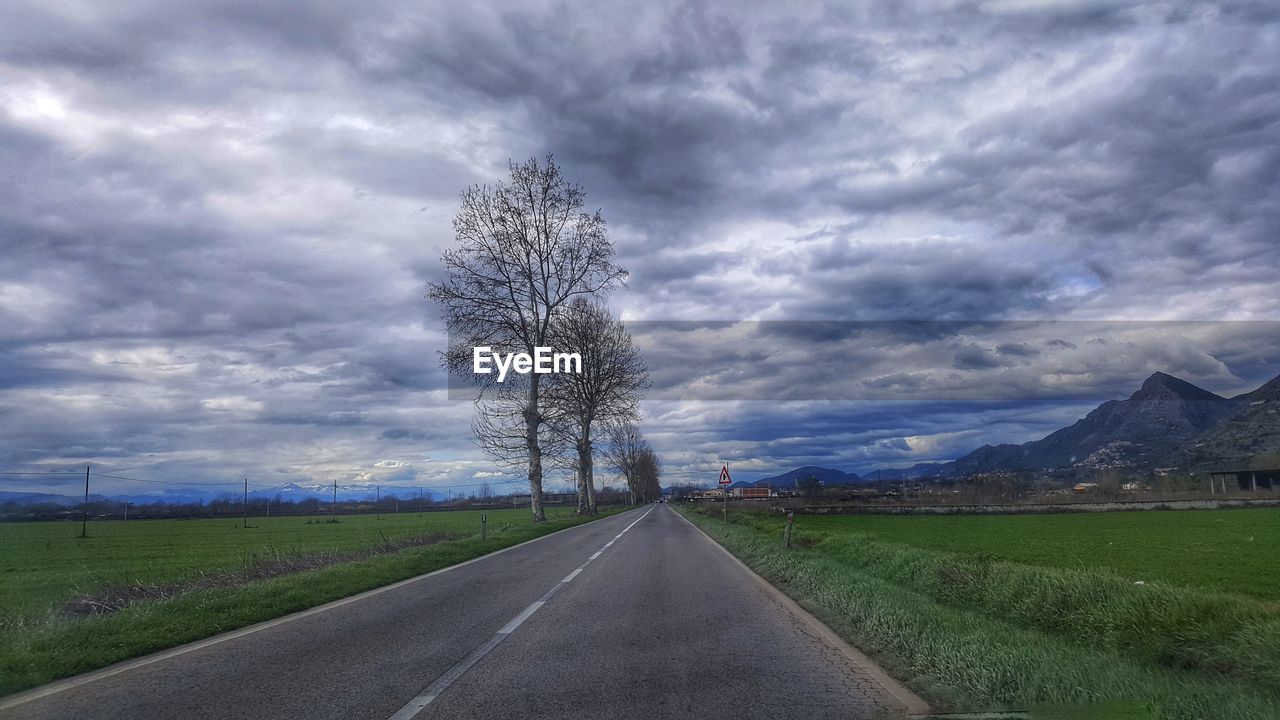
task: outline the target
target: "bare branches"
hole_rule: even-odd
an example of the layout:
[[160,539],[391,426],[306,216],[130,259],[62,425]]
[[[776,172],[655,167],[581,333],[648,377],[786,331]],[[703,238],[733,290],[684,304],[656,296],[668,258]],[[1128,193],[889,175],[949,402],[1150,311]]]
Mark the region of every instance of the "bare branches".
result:
[[662,470],[660,461],[653,449],[633,422],[625,421],[610,423],[607,428],[608,447],[604,455],[606,464],[624,477],[632,495],[632,502],[650,502],[661,497],[660,480]]
[[580,186],[567,182],[550,156],[543,165],[534,159],[520,165],[510,164],[510,182],[474,186],[461,193],[461,207],[453,222],[458,246],[443,253],[446,276],[442,282],[429,285],[429,297],[442,305],[450,337],[474,345],[475,339],[507,351],[531,352],[534,346],[545,345],[554,312],[575,297],[606,293],[627,277],[626,271],[613,264],[614,251],[601,213],[583,213],[585,194]]
[[[445,279],[429,286],[428,297],[441,305],[451,344],[442,354],[442,363],[455,374],[476,378],[469,366],[471,347],[486,345],[498,351],[533,353],[536,347],[547,346],[557,314],[575,297],[604,295],[626,278],[627,272],[613,264],[614,251],[601,213],[584,213],[585,191],[578,185],[566,180],[550,155],[543,164],[534,158],[523,164],[509,163],[509,181],[470,187],[461,194],[461,206],[453,222],[457,246],[442,253]],[[510,460],[512,449],[510,433],[523,422],[534,519],[541,522],[543,413],[540,376],[532,375],[525,381],[523,402],[513,402],[506,387],[483,386],[475,429],[480,446],[500,461]]]
[[645,366],[626,328],[603,306],[580,297],[574,299],[554,317],[552,336],[556,348],[569,348],[581,353],[582,365],[580,373],[561,376],[547,388],[545,396],[548,420],[556,434],[571,441],[578,452],[574,465],[583,502],[579,512],[595,513],[592,427],[600,421],[632,421],[638,417],[638,406],[642,393],[649,385]]
[[569,348],[581,353],[583,372],[565,376],[546,390],[547,407],[556,409],[556,415],[588,423],[598,420],[628,419],[636,417],[639,400],[649,385],[646,367],[626,328],[601,305],[578,297],[557,315],[552,334],[556,348]]
[[662,469],[661,462],[651,446],[641,451],[637,459],[635,470],[637,501],[646,503],[658,500],[661,496],[660,480]]

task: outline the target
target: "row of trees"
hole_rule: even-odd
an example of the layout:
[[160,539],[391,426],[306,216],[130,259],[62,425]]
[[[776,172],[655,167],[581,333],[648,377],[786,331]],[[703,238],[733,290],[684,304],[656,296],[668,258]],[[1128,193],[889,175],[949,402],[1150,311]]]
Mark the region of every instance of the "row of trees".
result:
[[661,462],[653,448],[632,423],[624,421],[610,426],[608,436],[608,444],[605,457],[609,465],[623,476],[629,489],[631,504],[653,502],[661,497],[660,481],[662,470]]
[[[469,378],[478,389],[473,433],[482,450],[502,465],[527,468],[533,520],[543,522],[543,480],[547,465],[573,473],[577,480],[580,514],[596,513],[594,438],[601,429],[608,440],[607,460],[626,480],[634,500],[655,499],[661,465],[638,431],[639,401],[649,385],[646,369],[630,334],[603,302],[610,292],[625,281],[628,272],[614,263],[614,250],[600,212],[584,213],[585,194],[580,185],[567,181],[551,157],[510,165],[509,181],[470,187],[462,193],[460,210],[453,219],[456,246],[443,252],[444,279],[429,285],[428,297],[440,304],[450,339],[441,359],[453,376]],[[510,374],[500,383],[497,375],[473,373],[473,347],[487,346],[497,353],[535,353],[540,346],[581,355],[580,373],[542,374]],[[645,451],[627,449],[641,443]]]

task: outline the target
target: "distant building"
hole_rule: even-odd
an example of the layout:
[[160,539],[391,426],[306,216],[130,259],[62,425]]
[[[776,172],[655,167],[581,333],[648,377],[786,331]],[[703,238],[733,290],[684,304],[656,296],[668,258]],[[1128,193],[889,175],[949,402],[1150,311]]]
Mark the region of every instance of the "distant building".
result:
[[732,493],[733,497],[748,499],[756,499],[773,497],[775,496],[771,488],[767,487],[738,487],[732,489]]
[[1073,488],[1073,492],[1078,493],[1086,493],[1094,491],[1099,487],[1098,483],[1086,482],[1082,482],[1076,484]]
[[1219,484],[1224,491],[1228,487],[1233,486],[1241,490],[1251,490],[1280,488],[1280,468],[1262,469],[1224,470],[1210,472],[1211,480],[1214,484]]
[[690,492],[689,497],[696,500],[707,499],[721,499],[725,497],[726,492],[717,488],[708,490]]

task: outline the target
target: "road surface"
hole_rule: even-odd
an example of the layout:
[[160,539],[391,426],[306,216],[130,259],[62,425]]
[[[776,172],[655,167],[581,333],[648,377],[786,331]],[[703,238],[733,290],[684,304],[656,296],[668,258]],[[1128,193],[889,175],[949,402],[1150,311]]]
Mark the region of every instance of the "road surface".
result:
[[0,700],[0,718],[295,718],[301,719],[559,718],[866,718],[895,717],[922,709],[922,703],[764,583],[669,507],[657,504],[566,530],[462,565],[312,611]]

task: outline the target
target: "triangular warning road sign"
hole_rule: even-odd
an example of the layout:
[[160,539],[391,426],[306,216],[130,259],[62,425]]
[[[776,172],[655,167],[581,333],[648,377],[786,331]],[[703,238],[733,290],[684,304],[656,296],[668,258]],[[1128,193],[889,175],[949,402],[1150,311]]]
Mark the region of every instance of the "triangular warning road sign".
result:
[[719,480],[719,485],[728,485],[732,483],[729,473],[727,469],[727,465],[723,465]]

